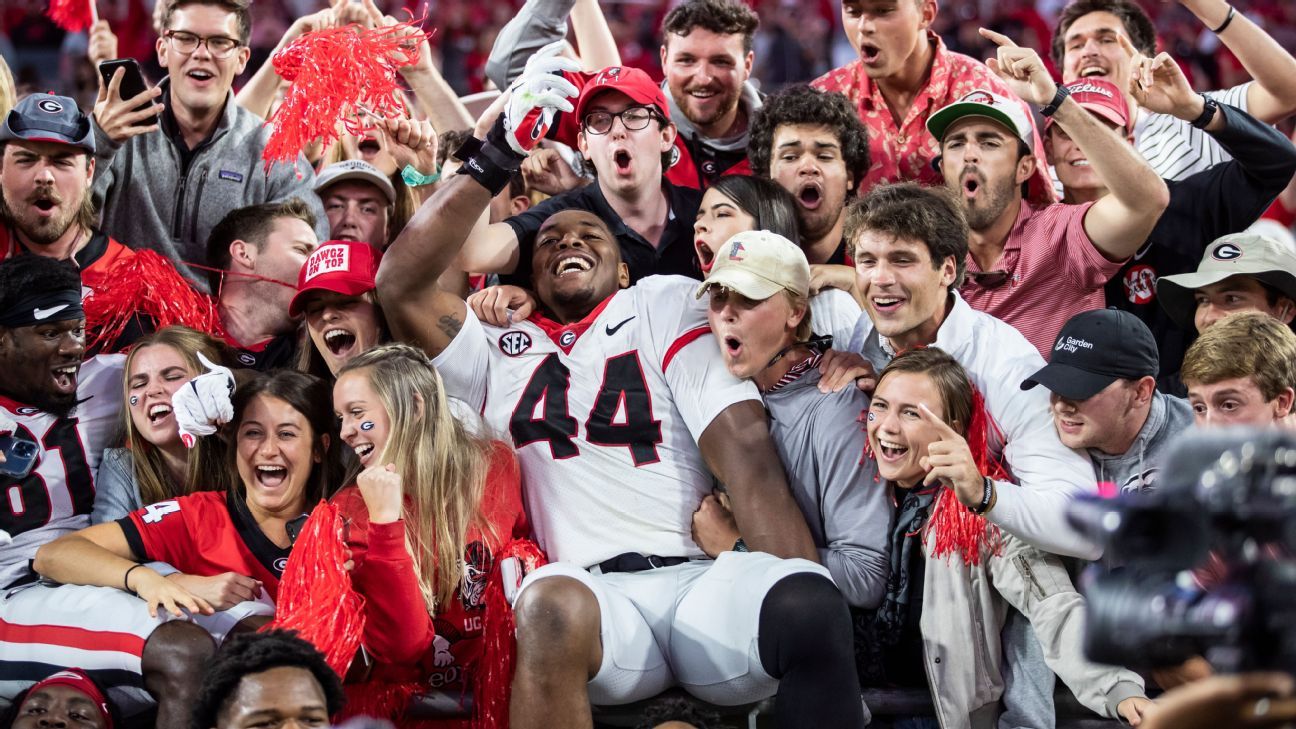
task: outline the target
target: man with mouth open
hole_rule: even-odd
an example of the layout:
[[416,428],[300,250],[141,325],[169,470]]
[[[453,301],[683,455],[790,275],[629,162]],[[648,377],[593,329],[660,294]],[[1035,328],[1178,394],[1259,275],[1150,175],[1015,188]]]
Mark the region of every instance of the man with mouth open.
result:
[[92,287],[101,281],[105,272],[120,260],[132,257],[134,252],[95,228],[96,216],[89,192],[95,168],[95,143],[89,118],[79,111],[73,99],[44,93],[27,95],[0,123],[0,211],[5,225],[0,230],[0,260],[25,253],[75,261],[85,284]]
[[[661,86],[669,101],[669,116],[679,128],[666,175],[671,184],[703,189],[722,174],[750,174],[747,156],[751,118],[762,105],[761,94],[749,80],[754,63],[753,38],[760,21],[754,11],[742,0],[687,0],[673,7],[662,22],[661,64],[666,78]],[[529,0],[497,36],[486,67],[487,75],[502,89],[523,72],[524,62],[540,48],[567,35],[567,18],[579,0]],[[579,120],[560,120],[550,137],[574,146]],[[572,74],[567,77],[578,85],[594,74]],[[595,2],[587,11],[600,12]]]
[[[489,224],[484,214],[464,245],[457,267],[461,270],[482,273],[513,274],[503,282],[529,287],[531,264],[539,229],[544,221],[561,210],[584,210],[602,219],[614,233],[632,283],[652,274],[677,274],[701,278],[693,247],[693,225],[701,198],[700,190],[673,185],[662,174],[670,158],[677,132],[661,89],[641,69],[617,66],[603,69],[579,89],[579,100],[562,117],[579,120],[578,149],[594,166],[596,182],[558,195],[500,223]],[[574,97],[578,87],[566,78],[578,68],[572,60],[552,57],[559,47],[551,46],[528,63],[528,69],[563,72],[564,89]]]
[[1094,202],[1079,205],[1055,204],[1037,207],[1024,200],[1022,186],[1041,165],[1030,149],[1034,125],[1014,101],[985,90],[976,91],[930,116],[926,126],[941,142],[940,171],[947,187],[959,197],[970,229],[968,275],[961,292],[969,305],[1012,324],[1046,357],[1063,323],[1077,312],[1104,307],[1104,285],[1143,244],[1170,200],[1166,184],[1128,145],[1052,80],[1036,51],[1017,46],[1006,36],[981,28],[982,35],[999,45],[997,59],[991,59],[992,67],[1020,97],[1043,108],[1041,114],[1072,140],[1111,193]]
[[842,95],[798,85],[769,96],[753,123],[750,157],[754,174],[772,179],[789,192],[797,204],[800,245],[811,265],[830,264],[847,272],[847,280],[838,288],[849,289],[853,276],[850,272],[842,230],[846,202],[855,194],[857,182],[865,176],[869,168],[868,135],[854,111]]
[[[940,179],[931,162],[940,155],[938,140],[925,127],[930,114],[979,88],[1013,99],[1028,116],[1030,111],[984,64],[970,57],[947,50],[941,38],[930,28],[937,14],[937,0],[842,0],[842,22],[849,42],[860,58],[811,82],[815,88],[843,93],[855,108],[868,132],[871,165],[865,177],[857,181],[862,195],[880,183],[912,181],[939,185]],[[1054,201],[1054,194],[1046,170],[1037,169],[1031,174],[1027,198],[1037,205]],[[1029,147],[1038,159],[1044,153],[1040,139],[1033,135]]]
[[316,217],[316,234],[327,238],[328,230],[322,207],[313,192],[314,170],[300,154],[295,165],[277,164],[267,171],[261,156],[270,131],[261,118],[237,105],[230,88],[248,61],[251,18],[247,0],[182,0],[168,5],[163,16],[163,32],[156,45],[159,63],[169,74],[161,84],[127,100],[120,97],[121,70],[99,94],[93,114],[97,164],[92,192],[103,213],[103,231],[134,248],[150,248],[167,257],[199,290],[206,290],[207,277],[185,264],[202,262],[205,242],[215,225],[232,209],[296,197],[308,202]]
[[[755,388],[726,372],[700,306],[688,294],[697,282],[679,277],[653,276],[633,286],[611,225],[585,210],[559,210],[541,220],[531,255],[531,282],[541,311],[506,328],[483,325],[459,297],[437,289],[434,281],[456,257],[471,228],[525,157],[576,89],[553,70],[525,75],[484,142],[470,141],[457,152],[465,166],[426,202],[383,257],[376,289],[395,337],[421,345],[433,358],[449,393],[480,409],[489,425],[511,438],[521,464],[529,516],[552,563],[527,576],[517,598],[518,652],[509,716],[513,727],[593,727],[590,703],[621,704],[648,698],[675,684],[708,701],[736,705],[777,694],[781,727],[862,727],[864,719],[853,662],[849,613],[843,597],[829,579],[789,490]],[[690,514],[711,490],[713,472],[728,486],[743,539],[711,561],[690,536]],[[655,120],[625,116],[651,110],[616,99],[604,108],[583,100],[585,127],[620,129]]]
[[[0,529],[13,539],[0,547],[0,645],[0,698],[7,699],[65,665],[73,653],[78,665],[103,679],[111,697],[130,716],[153,704],[141,678],[141,672],[171,660],[176,669],[185,667],[178,654],[167,654],[171,631],[154,632],[164,620],[150,618],[136,597],[114,589],[63,601],[34,599],[38,579],[29,566],[39,547],[61,536],[88,526],[95,494],[95,476],[105,445],[119,426],[124,355],[100,355],[84,362],[85,337],[80,278],[72,262],[29,254],[0,262],[0,417],[12,437],[35,445],[38,455],[30,472],[18,476],[0,475],[4,508],[0,508]],[[103,617],[96,633],[84,631],[86,614]],[[167,717],[181,714],[188,697],[177,694]],[[163,694],[167,688],[161,681],[148,685]]]
[[[1228,89],[1192,95],[1191,114],[1182,116],[1159,109],[1145,109],[1129,101],[1135,147],[1160,177],[1178,180],[1228,159],[1230,155],[1204,130],[1218,104],[1227,104],[1272,125],[1296,112],[1296,59],[1271,36],[1225,0],[1180,0],[1180,4],[1195,15],[1236,58],[1253,80]],[[1140,72],[1137,67],[1139,56],[1173,64],[1169,54],[1156,54],[1156,29],[1144,10],[1134,0],[1076,0],[1062,9],[1052,40],[1051,55],[1065,83],[1087,78],[1104,78],[1128,93]]]

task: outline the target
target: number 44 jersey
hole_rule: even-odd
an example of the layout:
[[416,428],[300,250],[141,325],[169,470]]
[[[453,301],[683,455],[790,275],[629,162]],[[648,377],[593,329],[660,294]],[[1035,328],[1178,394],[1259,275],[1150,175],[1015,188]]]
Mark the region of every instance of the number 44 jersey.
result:
[[713,485],[696,443],[713,418],[735,402],[760,399],[755,387],[728,374],[707,324],[704,305],[693,297],[699,282],[679,276],[652,276],[611,296],[580,321],[562,325],[538,315],[504,328],[482,324],[469,309],[465,326],[435,361],[450,394],[478,407],[490,427],[512,443],[518,452],[528,513],[548,558],[587,567],[626,552],[663,556],[704,556],[691,537],[691,516]]
[[77,406],[65,417],[59,417],[35,407],[0,396],[0,404],[18,424],[13,436],[38,444],[38,456],[31,473],[20,479],[0,474],[0,528],[12,535],[13,543],[0,547],[0,589],[29,575],[29,563],[39,547],[65,534],[88,526],[95,495],[94,481],[103,449],[121,424],[123,355],[100,355],[83,362],[78,375]]

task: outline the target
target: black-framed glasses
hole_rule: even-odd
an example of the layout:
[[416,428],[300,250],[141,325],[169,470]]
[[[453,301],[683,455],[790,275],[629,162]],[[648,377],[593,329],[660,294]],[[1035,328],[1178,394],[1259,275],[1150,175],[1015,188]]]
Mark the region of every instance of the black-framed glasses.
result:
[[218,59],[224,59],[230,57],[242,44],[237,40],[222,36],[201,36],[184,31],[166,31],[165,36],[171,43],[177,52],[187,55],[194,53],[200,45],[205,44],[212,56]]
[[583,122],[583,128],[588,133],[598,135],[607,134],[611,129],[616,118],[620,118],[625,128],[631,131],[637,131],[646,128],[652,120],[656,118],[656,113],[648,107],[637,106],[625,109],[620,112],[594,111],[585,115]]

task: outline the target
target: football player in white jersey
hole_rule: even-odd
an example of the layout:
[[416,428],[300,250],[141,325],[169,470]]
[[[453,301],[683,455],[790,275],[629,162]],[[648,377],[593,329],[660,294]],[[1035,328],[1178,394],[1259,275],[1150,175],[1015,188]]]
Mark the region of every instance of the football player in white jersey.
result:
[[85,347],[81,276],[73,263],[42,256],[20,256],[0,262],[0,401],[0,428],[10,429],[6,463],[0,465],[0,527],[13,541],[0,544],[0,705],[47,675],[67,667],[81,667],[103,686],[128,716],[151,706],[150,694],[163,697],[158,727],[187,727],[187,711],[196,687],[187,677],[199,676],[203,658],[215,651],[204,629],[182,622],[159,629],[165,619],[150,618],[142,600],[117,589],[43,585],[29,567],[38,547],[62,535],[88,526],[94,495],[94,475],[107,439],[120,420],[123,355],[101,355],[83,363]]
[[[514,84],[505,111],[485,139],[459,149],[465,166],[429,200],[388,250],[379,270],[377,291],[393,333],[432,354],[451,394],[469,402],[518,449],[529,516],[552,563],[526,576],[517,599],[518,655],[510,714],[512,727],[592,727],[591,704],[619,704],[648,698],[675,684],[710,702],[733,705],[777,695],[781,727],[859,727],[863,724],[846,603],[823,567],[790,492],[770,436],[757,390],[727,373],[707,326],[704,308],[691,296],[697,282],[677,277],[651,277],[632,287],[610,227],[593,213],[567,209],[542,223],[532,259],[532,283],[542,311],[507,328],[482,324],[459,297],[437,289],[434,282],[456,257],[473,224],[560,109],[571,112],[574,88],[558,75],[564,60],[541,61]],[[744,541],[710,561],[690,536],[691,513],[712,487],[712,472],[728,486]],[[656,154],[617,118],[608,133],[590,139],[590,154]]]

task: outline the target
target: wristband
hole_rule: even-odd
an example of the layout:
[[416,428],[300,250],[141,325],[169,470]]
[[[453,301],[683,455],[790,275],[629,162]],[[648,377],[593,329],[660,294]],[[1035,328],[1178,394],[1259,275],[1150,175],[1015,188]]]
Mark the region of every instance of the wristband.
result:
[[133,589],[129,587],[128,580],[130,574],[136,569],[145,566],[143,563],[137,563],[130,567],[125,573],[123,577],[123,585],[125,590],[131,594],[138,597],[138,593]]
[[525,158],[511,149],[504,138],[503,115],[492,126],[484,142],[469,137],[455,153],[455,157],[465,162],[456,174],[464,174],[473,178],[494,196],[505,189]]
[[989,510],[993,500],[994,494],[994,490],[993,481],[987,476],[983,476],[983,497],[980,503],[974,507],[968,507],[974,514],[983,515]]
[[1236,13],[1236,9],[1230,4],[1229,10],[1223,23],[1218,27],[1210,30],[1211,32],[1217,35],[1223,32],[1231,23]]
[[1071,94],[1070,90],[1065,86],[1059,85],[1055,94],[1052,100],[1048,105],[1041,109],[1040,114],[1046,118],[1051,117],[1058,110],[1061,105]]
[[1211,123],[1216,114],[1219,110],[1219,104],[1211,97],[1201,94],[1204,104],[1203,112],[1195,119],[1189,122],[1194,127],[1198,129],[1203,129]]
[[441,178],[440,169],[436,170],[432,175],[425,175],[421,173],[411,164],[407,164],[401,171],[401,176],[406,185],[412,187],[417,187],[432,184],[438,182]]
[[736,552],[747,553],[750,551],[744,540],[740,537],[738,538],[733,546],[732,551]]

